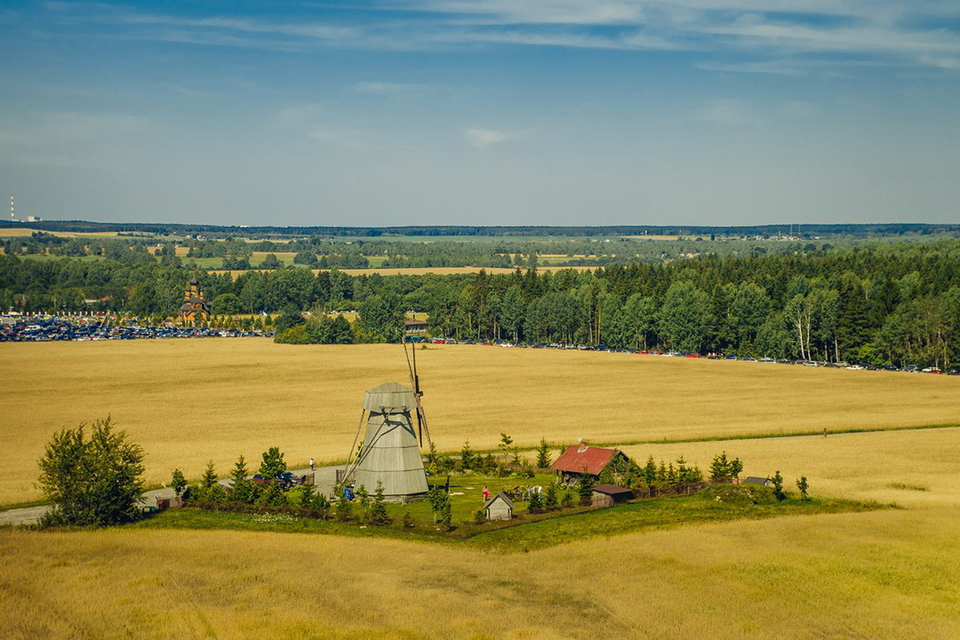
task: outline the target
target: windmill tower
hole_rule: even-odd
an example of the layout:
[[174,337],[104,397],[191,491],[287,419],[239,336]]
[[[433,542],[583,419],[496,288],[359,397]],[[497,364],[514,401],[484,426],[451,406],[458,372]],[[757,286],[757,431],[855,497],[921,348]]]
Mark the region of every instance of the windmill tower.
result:
[[11,194],[10,199],[10,222],[18,222],[15,214],[15,202],[14,195]]
[[412,363],[408,355],[408,364],[413,390],[395,382],[384,383],[365,392],[360,424],[354,443],[354,449],[361,430],[366,425],[364,438],[353,459],[349,462],[340,479],[342,484],[353,478],[357,486],[362,485],[371,493],[376,489],[378,482],[382,483],[385,499],[393,501],[406,501],[425,497],[428,491],[425,468],[420,453],[424,434],[430,442],[420,398],[419,378],[416,372],[415,354]]
[[425,496],[428,490],[426,475],[411,415],[416,409],[416,401],[413,391],[393,381],[368,390],[364,396],[363,409],[367,416],[365,437],[357,456],[355,478],[357,486],[364,485],[372,494],[378,482],[382,482],[384,496],[389,500],[407,500]]

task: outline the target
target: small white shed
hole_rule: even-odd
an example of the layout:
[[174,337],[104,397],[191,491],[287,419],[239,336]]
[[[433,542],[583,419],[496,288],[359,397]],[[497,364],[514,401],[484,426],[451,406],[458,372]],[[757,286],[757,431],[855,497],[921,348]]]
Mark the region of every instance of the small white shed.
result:
[[486,501],[484,507],[487,520],[508,520],[512,518],[514,506],[512,502],[502,490],[500,492]]

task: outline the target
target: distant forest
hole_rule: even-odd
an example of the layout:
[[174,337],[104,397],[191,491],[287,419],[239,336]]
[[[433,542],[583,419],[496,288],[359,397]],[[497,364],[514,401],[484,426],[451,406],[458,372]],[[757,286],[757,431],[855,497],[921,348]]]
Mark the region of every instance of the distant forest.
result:
[[429,312],[432,334],[473,339],[503,339],[632,348],[660,348],[686,352],[736,352],[742,355],[948,367],[960,361],[960,240],[945,239],[926,242],[882,242],[786,255],[700,256],[689,259],[607,266],[588,271],[563,270],[551,273],[525,267],[504,275],[350,276],[334,268],[317,273],[293,266],[272,271],[246,271],[235,278],[160,260],[143,250],[100,259],[66,258],[51,260],[26,259],[13,255],[0,256],[0,308],[48,312],[106,307],[140,316],[168,316],[177,308],[187,279],[199,274],[216,314],[297,312],[302,311],[356,310],[367,339],[398,340],[405,310]]
[[22,226],[53,232],[96,233],[136,233],[181,236],[205,234],[218,238],[228,237],[279,238],[292,236],[375,237],[403,236],[416,237],[450,236],[575,237],[663,235],[770,236],[789,233],[805,238],[829,236],[866,237],[899,236],[906,234],[960,234],[960,224],[890,223],[850,224],[790,224],[733,226],[631,225],[588,226],[471,226],[467,225],[360,227],[334,226],[238,226],[160,223],[114,223],[81,221],[55,221],[16,223],[0,220],[0,228]]

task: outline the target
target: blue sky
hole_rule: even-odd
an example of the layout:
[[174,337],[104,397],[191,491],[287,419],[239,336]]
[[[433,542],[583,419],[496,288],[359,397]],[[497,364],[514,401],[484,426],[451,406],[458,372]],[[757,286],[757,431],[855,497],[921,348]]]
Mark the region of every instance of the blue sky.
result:
[[18,211],[54,218],[255,224],[746,224],[802,222],[960,221],[960,6],[957,2],[696,0],[669,2],[582,0],[454,0],[338,2],[7,2],[0,6],[0,191],[17,195]]

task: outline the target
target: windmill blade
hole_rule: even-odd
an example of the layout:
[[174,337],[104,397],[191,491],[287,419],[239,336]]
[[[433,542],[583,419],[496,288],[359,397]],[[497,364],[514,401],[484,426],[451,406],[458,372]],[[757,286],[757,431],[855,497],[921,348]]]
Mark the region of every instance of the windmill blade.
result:
[[[430,436],[425,414],[419,396],[415,396],[417,404],[417,412],[418,426],[422,428],[422,434],[426,434],[428,448],[432,448],[433,444]],[[422,435],[421,436],[421,447],[423,447]]]
[[423,393],[420,387],[419,378],[416,367],[416,351],[413,342],[410,346],[410,353],[407,352],[407,340],[405,335],[403,342],[405,357],[407,361],[410,378],[417,409],[416,413],[419,445],[422,449],[424,445],[424,433],[426,433],[428,445],[431,444],[429,433],[426,423],[426,419],[422,404],[421,397]]

